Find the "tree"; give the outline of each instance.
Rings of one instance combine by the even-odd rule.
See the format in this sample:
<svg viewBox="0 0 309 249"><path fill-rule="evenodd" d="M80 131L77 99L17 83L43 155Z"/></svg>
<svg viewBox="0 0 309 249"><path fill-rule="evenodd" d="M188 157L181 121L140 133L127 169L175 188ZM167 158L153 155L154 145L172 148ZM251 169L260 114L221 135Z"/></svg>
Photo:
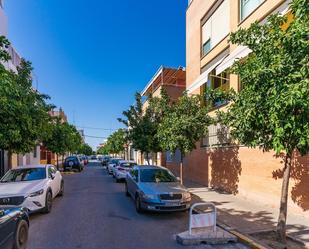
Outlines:
<svg viewBox="0 0 309 249"><path fill-rule="evenodd" d="M64 156L67 152L76 153L80 148L82 141L82 140L79 133L78 132L75 127L65 122L64 123L58 118L54 119L51 119L49 126L50 133L49 134L43 141L43 143L47 149L56 154L57 160L57 168L59 168L58 157L60 155Z"/></svg>
<svg viewBox="0 0 309 249"><path fill-rule="evenodd" d="M93 149L92 151L91 145L90 147L87 143L83 143L78 150L78 154L82 154L88 156L92 155L93 153Z"/></svg>
<svg viewBox="0 0 309 249"><path fill-rule="evenodd" d="M235 98L228 112L229 125L232 129L232 136L242 144L251 147L258 147L266 151L274 150L276 154L285 153L283 172L282 189L280 203L280 212L277 227L277 233L280 240L286 243L286 223L289 181L293 155L297 151L304 155L309 152L309 81L308 77L309 67L309 36L309 9L308 0L294 0L291 5L294 20L286 27L287 18L277 15L270 16L265 24L254 23L247 29L241 29L230 36L231 43L248 46L253 52L246 58L238 61L233 66L232 71L240 76L243 89Z"/></svg>
<svg viewBox="0 0 309 249"><path fill-rule="evenodd" d="M157 135L158 127L164 116L168 111L170 104L170 100L165 90L162 88L160 97L155 97L149 96L148 101L149 105L143 111L143 106L141 96L139 93L136 93L135 98L135 105L130 107L129 110L122 112L126 119L117 119L121 122L125 124L128 128L127 133L128 139L132 144L134 148L146 154L146 159L148 164L150 164L149 157L149 153L153 152L156 153L162 151Z"/></svg>
<svg viewBox="0 0 309 249"><path fill-rule="evenodd" d="M108 137L108 139L106 145L109 151L109 153L113 154L117 154L124 151L124 147L127 142L126 138L126 134L124 130L125 129L119 129L116 131Z"/></svg>
<svg viewBox="0 0 309 249"><path fill-rule="evenodd" d="M171 107L169 112L164 116L162 122L159 126L157 137L160 142L161 147L165 150L174 153L179 149L181 156L180 169L180 173L181 183L183 180L183 159L187 153L191 152L192 150L196 148L196 142L202 138L207 133L208 129L208 125L210 124L211 120L207 113L207 108L201 105L201 100L200 96L188 96L185 94L180 98L178 102Z"/></svg>
<svg viewBox="0 0 309 249"><path fill-rule="evenodd" d="M107 155L111 154L111 153L110 149L109 144L106 143L105 145L101 147L97 150L97 154L103 155Z"/></svg>
<svg viewBox="0 0 309 249"><path fill-rule="evenodd" d="M0 148L8 151L9 157L9 166L11 166L11 157L12 153L26 153L32 151L35 145L42 139L42 135L46 133L46 127L49 118L48 113L52 106L46 103L48 96L37 92L37 91L32 88L32 81L31 74L32 70L31 63L22 59L21 63L17 69L17 73L7 70L0 62ZM9 42L4 37L0 37L0 61L7 62L10 58L5 49L9 46Z"/></svg>

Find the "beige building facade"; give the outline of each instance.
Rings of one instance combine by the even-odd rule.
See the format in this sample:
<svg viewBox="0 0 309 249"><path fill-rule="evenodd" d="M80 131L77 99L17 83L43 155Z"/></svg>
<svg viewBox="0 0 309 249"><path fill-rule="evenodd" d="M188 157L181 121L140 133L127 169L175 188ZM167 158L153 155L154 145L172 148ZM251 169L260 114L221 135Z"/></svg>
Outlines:
<svg viewBox="0 0 309 249"><path fill-rule="evenodd" d="M148 106L149 104L148 102L148 98L150 95L154 97L161 97L161 90L164 89L172 102L176 102L186 89L186 73L185 68L181 67L176 68L161 66L150 80L141 93L141 95L144 99L143 108L144 111ZM161 153L150 153L149 158L149 163L153 165L160 165L165 166L167 162L166 157L166 152ZM132 153L134 156L134 160L139 164L147 164L146 157L139 151L135 151Z"/></svg>
<svg viewBox="0 0 309 249"><path fill-rule="evenodd" d="M235 60L246 57L251 51L246 47L233 45L228 41L230 32L234 32L240 28L248 28L253 21L266 22L266 17L273 13L280 13L292 18L289 8L290 1L285 0L190 0L186 14L186 88L189 94L201 94L206 87L225 89L233 88L237 91L242 90L237 75L230 74L228 70ZM184 166L184 179L208 186L218 190L241 195L250 200L263 202L278 208L281 189L281 178L276 176L276 171L282 167L282 159L276 157L274 152L264 153L258 149L251 149L246 147L233 145L229 136L228 128L217 126L209 126L209 135L197 143L197 149L186 156ZM309 157L301 157L297 154L294 161L294 171L291 178L289 206L296 212L309 214L309 174ZM214 110L226 108L226 102L213 103L211 115L214 115ZM170 164L169 167L177 174L179 170L179 166Z"/></svg>

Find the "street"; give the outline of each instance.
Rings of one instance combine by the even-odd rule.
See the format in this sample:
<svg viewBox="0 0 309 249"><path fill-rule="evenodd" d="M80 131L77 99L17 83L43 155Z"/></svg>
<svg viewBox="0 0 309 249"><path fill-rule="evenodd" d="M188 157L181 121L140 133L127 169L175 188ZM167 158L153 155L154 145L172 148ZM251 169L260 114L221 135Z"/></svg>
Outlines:
<svg viewBox="0 0 309 249"><path fill-rule="evenodd" d="M54 200L52 212L46 215L40 214L33 214L30 218L30 228L28 249L93 249L97 248L116 249L149 249L198 248L209 249L214 248L223 249L236 248L240 249L247 248L239 244L215 246L203 245L196 247L184 247L176 243L173 236L174 235L187 229L188 217L188 213L184 212L178 213L156 214L152 213L138 214L135 210L133 201L124 194L124 185L120 183L115 183L113 178L107 174L103 167L95 163L90 163L82 173L68 174L64 176L65 184L65 193L63 197L59 197Z"/></svg>

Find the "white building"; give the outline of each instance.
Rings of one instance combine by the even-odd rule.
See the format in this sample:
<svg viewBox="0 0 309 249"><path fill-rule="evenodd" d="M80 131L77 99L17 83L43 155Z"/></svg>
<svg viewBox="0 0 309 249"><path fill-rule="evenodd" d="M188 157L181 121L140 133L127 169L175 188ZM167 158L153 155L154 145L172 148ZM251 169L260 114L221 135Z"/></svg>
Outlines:
<svg viewBox="0 0 309 249"><path fill-rule="evenodd" d="M39 164L40 160L40 148L41 147L37 146L33 149L33 152L25 154L26 155L19 155L13 154L12 159L12 167L16 167L22 165L24 165ZM7 51L11 57L10 61L4 63L4 66L8 69L12 70L17 73L17 68L21 61L21 57L16 51L13 46L10 45ZM4 0L0 0L0 36L5 36L5 38L8 34L8 19L5 13L3 4ZM8 163L7 152L4 151L0 149L0 176L4 174L8 169Z"/></svg>

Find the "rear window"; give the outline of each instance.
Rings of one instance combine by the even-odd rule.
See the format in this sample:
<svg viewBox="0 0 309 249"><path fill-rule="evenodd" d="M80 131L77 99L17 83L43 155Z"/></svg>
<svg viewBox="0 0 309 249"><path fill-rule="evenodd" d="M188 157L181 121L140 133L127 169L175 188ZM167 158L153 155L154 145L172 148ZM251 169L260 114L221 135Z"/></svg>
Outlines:
<svg viewBox="0 0 309 249"><path fill-rule="evenodd" d="M125 167L130 168L136 166L134 165L138 165L135 163L121 163L120 165L121 167Z"/></svg>
<svg viewBox="0 0 309 249"><path fill-rule="evenodd" d="M76 161L79 159L76 157L69 157L65 159L66 162L71 161Z"/></svg>

